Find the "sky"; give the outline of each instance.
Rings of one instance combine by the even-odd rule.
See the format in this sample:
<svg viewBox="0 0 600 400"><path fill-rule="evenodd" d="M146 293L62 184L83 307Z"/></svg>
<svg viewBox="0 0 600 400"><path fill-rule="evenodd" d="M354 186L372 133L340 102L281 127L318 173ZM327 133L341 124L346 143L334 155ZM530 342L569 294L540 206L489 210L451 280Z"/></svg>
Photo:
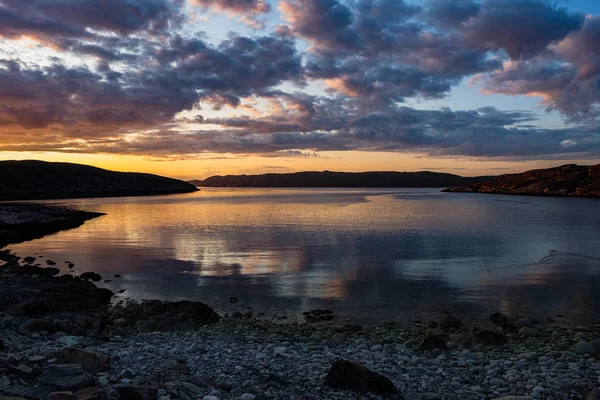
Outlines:
<svg viewBox="0 0 600 400"><path fill-rule="evenodd" d="M320 170L353 171L393 170L400 171L432 170L468 175L497 174L571 163L600 164L600 0L591 0L147 0L0 0L0 159L34 159L83 163L116 170L149 172L185 179L204 178L212 175Z"/></svg>

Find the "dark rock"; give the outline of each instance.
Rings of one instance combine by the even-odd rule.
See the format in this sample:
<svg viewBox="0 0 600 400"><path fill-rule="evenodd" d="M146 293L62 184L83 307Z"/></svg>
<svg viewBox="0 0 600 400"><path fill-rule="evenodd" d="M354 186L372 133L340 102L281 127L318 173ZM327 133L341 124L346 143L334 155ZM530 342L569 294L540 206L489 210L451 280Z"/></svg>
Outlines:
<svg viewBox="0 0 600 400"><path fill-rule="evenodd" d="M119 395L118 391L113 388L109 386L104 388L99 388L98 386L94 386L79 390L74 394L77 400L119 400Z"/></svg>
<svg viewBox="0 0 600 400"><path fill-rule="evenodd" d="M594 388L588 395L586 398L586 400L600 400L600 388Z"/></svg>
<svg viewBox="0 0 600 400"><path fill-rule="evenodd" d="M508 322L508 318L505 314L501 313L495 313L490 316L490 321L495 324L498 325L500 325Z"/></svg>
<svg viewBox="0 0 600 400"><path fill-rule="evenodd" d="M98 297L103 305L107 305L110 303L111 299L114 295L114 294L115 293L108 289L104 288L99 288L96 293Z"/></svg>
<svg viewBox="0 0 600 400"><path fill-rule="evenodd" d="M229 298L229 302L231 303L235 303L239 302L239 299L235 297L233 297L233 296Z"/></svg>
<svg viewBox="0 0 600 400"><path fill-rule="evenodd" d="M19 364L19 365L14 366L9 366L8 370L11 373L26 381L27 381L31 378L33 374L33 370L32 368L28 366L23 364Z"/></svg>
<svg viewBox="0 0 600 400"><path fill-rule="evenodd" d="M465 187L455 187L444 190L451 192L468 192L523 195L549 196L587 197L600 198L600 165L590 166L581 166L573 164L568 164L559 167L527 171L523 173L502 175L489 180L484 180L479 183Z"/></svg>
<svg viewBox="0 0 600 400"><path fill-rule="evenodd" d="M123 275L119 274L116 274L115 273L114 278L119 278Z"/></svg>
<svg viewBox="0 0 600 400"><path fill-rule="evenodd" d="M56 265L56 262L55 262L51 260L46 260L46 264L49 265Z"/></svg>
<svg viewBox="0 0 600 400"><path fill-rule="evenodd" d="M53 392L48 395L48 400L77 400L76 396L70 391L61 391L59 392Z"/></svg>
<svg viewBox="0 0 600 400"><path fill-rule="evenodd" d="M487 345L496 346L503 346L507 340L506 336L490 331L484 330L474 334L473 339L476 343Z"/></svg>
<svg viewBox="0 0 600 400"><path fill-rule="evenodd" d="M94 282L100 282L102 279L101 275L98 274L94 272L86 272L82 274L81 275L81 279L86 280L90 280Z"/></svg>
<svg viewBox="0 0 600 400"><path fill-rule="evenodd" d="M122 306L117 306L113 308L118 318L114 320L126 320L128 325L133 326L140 332L167 331L175 331L195 329L206 324L215 323L219 321L220 317L212 308L201 302L184 301L176 302L165 302L154 300L152 301L146 301L140 304L132 302Z"/></svg>
<svg viewBox="0 0 600 400"><path fill-rule="evenodd" d="M429 335L424 339L420 345L418 350L421 351L429 351L435 349L445 350L447 349L445 340L437 336L431 335Z"/></svg>
<svg viewBox="0 0 600 400"><path fill-rule="evenodd" d="M157 400L157 389L153 387L147 386L134 386L118 385L113 388L118 392L120 400Z"/></svg>
<svg viewBox="0 0 600 400"><path fill-rule="evenodd" d="M56 358L63 363L80 364L86 371L95 373L100 371L106 367L110 361L110 357L101 353L70 347L65 347L56 354Z"/></svg>
<svg viewBox="0 0 600 400"><path fill-rule="evenodd" d="M0 340L0 351L4 351L5 349L4 341L1 338Z"/></svg>
<svg viewBox="0 0 600 400"><path fill-rule="evenodd" d="M80 364L62 364L60 365L49 365L43 372L39 380L38 386L40 386L54 389L53 391L76 391L84 388L94 383L94 379L92 375L87 372Z"/></svg>
<svg viewBox="0 0 600 400"><path fill-rule="evenodd" d="M336 360L329 370L326 377L326 384L333 389L342 390L348 390L361 393L373 392L379 394L392 394L398 392L390 379L363 366L357 363L345 360Z"/></svg>
<svg viewBox="0 0 600 400"><path fill-rule="evenodd" d="M454 328L459 329L464 327L463 322L458 319L452 316L448 315L446 315L440 320L439 325L442 329L447 329Z"/></svg>

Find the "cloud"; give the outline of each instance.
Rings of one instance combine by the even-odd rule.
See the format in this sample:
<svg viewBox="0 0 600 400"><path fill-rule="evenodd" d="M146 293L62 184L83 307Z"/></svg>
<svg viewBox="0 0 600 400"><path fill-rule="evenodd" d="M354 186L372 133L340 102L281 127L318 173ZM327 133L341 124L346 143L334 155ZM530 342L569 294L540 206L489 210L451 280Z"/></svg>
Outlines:
<svg viewBox="0 0 600 400"><path fill-rule="evenodd" d="M105 0L101 1L87 0L3 0L0 4L0 17L2 24L0 35L8 37L30 36L52 38L57 36L62 37L88 37L92 35L87 28L99 31L113 32L124 35L140 31L160 32L169 29L173 23L181 22L179 12L185 0Z"/></svg>
<svg viewBox="0 0 600 400"><path fill-rule="evenodd" d="M514 59L531 57L545 50L547 46L563 39L571 32L579 30L583 24L584 18L583 14L569 13L565 8L558 8L546 0L485 0L481 5L479 12L461 23L460 30L466 42L470 45L486 50L494 51L503 49Z"/></svg>
<svg viewBox="0 0 600 400"><path fill-rule="evenodd" d="M272 10L270 4L264 0L191 0L192 4L209 10L224 13L237 15L252 14L261 14L268 13Z"/></svg>
<svg viewBox="0 0 600 400"><path fill-rule="evenodd" d="M489 92L513 95L530 95L541 96L548 108L557 110L573 121L597 118L600 114L600 45L597 40L600 36L600 17L593 17L586 19L585 24L581 30L571 33L563 40L549 47L546 53L535 58L507 63L504 68L476 78Z"/></svg>
<svg viewBox="0 0 600 400"><path fill-rule="evenodd" d="M600 154L600 17L575 14L544 0L429 0L419 7L402 0L282 0L277 4L285 23L272 31L243 35L232 33L221 40L196 32L184 0L34 0L28 1L0 0L0 150L135 154L176 159L219 153L302 156L329 150L395 151L447 156L528 158ZM536 115L527 111L506 111L484 106L475 110L424 110L406 107L407 100L442 99L467 78L491 94L540 96L547 109L559 111L572 124L560 129L542 129ZM260 29L272 6L265 0L193 0L196 7L233 16L235 20ZM4 42L17 49L23 36L37 41L38 49L52 48L52 57L32 57L20 52L2 52ZM322 85L326 90L302 93L308 83Z"/></svg>

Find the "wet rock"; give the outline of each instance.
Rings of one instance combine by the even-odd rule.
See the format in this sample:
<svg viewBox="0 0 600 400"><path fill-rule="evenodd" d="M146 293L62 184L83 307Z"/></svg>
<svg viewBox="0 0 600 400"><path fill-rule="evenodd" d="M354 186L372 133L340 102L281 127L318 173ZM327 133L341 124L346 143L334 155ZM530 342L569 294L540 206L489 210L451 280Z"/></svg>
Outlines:
<svg viewBox="0 0 600 400"><path fill-rule="evenodd" d="M94 383L94 379L92 375L87 372L80 364L62 364L60 365L50 365L45 369L40 377L38 386L49 388L48 392L59 391L76 391L84 388Z"/></svg>
<svg viewBox="0 0 600 400"><path fill-rule="evenodd" d="M83 338L78 336L68 335L69 336L64 336L59 338L57 341L63 345L63 346L67 346L71 347L79 345L83 342Z"/></svg>
<svg viewBox="0 0 600 400"><path fill-rule="evenodd" d="M535 337L539 336L539 332L537 329L529 327L523 327L518 331L519 335L526 337Z"/></svg>
<svg viewBox="0 0 600 400"><path fill-rule="evenodd" d="M240 300L236 297L233 297L233 296L229 298L229 302L233 304L234 303L240 302L238 301Z"/></svg>
<svg viewBox="0 0 600 400"><path fill-rule="evenodd" d="M130 400L157 400L157 389L153 387L147 386L138 386L118 385L113 387L119 393L119 399Z"/></svg>
<svg viewBox="0 0 600 400"><path fill-rule="evenodd" d="M81 275L81 279L86 280L90 280L94 282L100 282L102 279L101 275L98 274L94 272L86 272L82 274Z"/></svg>
<svg viewBox="0 0 600 400"><path fill-rule="evenodd" d="M62 349L56 354L56 358L63 363L69 363L81 365L86 370L90 372L99 372L107 366L110 360L109 356L96 352L71 347L67 347Z"/></svg>
<svg viewBox="0 0 600 400"><path fill-rule="evenodd" d="M445 350L447 349L446 342L446 341L441 338L437 336L431 335L429 335L422 341L420 345L418 350L421 351L426 351L436 349Z"/></svg>
<svg viewBox="0 0 600 400"><path fill-rule="evenodd" d="M445 330L452 328L459 329L464 327L463 322L458 319L452 316L449 315L445 315L439 322L439 326L443 329L447 329Z"/></svg>
<svg viewBox="0 0 600 400"><path fill-rule="evenodd" d="M31 378L33 374L33 370L32 368L28 366L23 364L18 364L20 365L13 366L9 366L8 370L11 373L26 381L27 381Z"/></svg>
<svg viewBox="0 0 600 400"><path fill-rule="evenodd" d="M333 311L329 310L314 309L310 311L303 313L305 320L310 323L330 321L334 319Z"/></svg>
<svg viewBox="0 0 600 400"><path fill-rule="evenodd" d="M58 392L54 392L49 394L48 396L48 400L77 400L76 396L70 391L62 391Z"/></svg>
<svg viewBox="0 0 600 400"><path fill-rule="evenodd" d="M490 331L484 330L478 332L473 335L474 342L485 345L494 346L503 346L507 340L506 336Z"/></svg>
<svg viewBox="0 0 600 400"><path fill-rule="evenodd" d="M79 390L75 394L76 400L119 400L119 394L114 388L110 387L101 388L96 386Z"/></svg>
<svg viewBox="0 0 600 400"><path fill-rule="evenodd" d="M361 393L373 392L379 394L390 394L398 392L393 383L388 378L357 363L345 360L336 360L329 370L326 377L326 384L333 389L344 390L348 390Z"/></svg>
<svg viewBox="0 0 600 400"><path fill-rule="evenodd" d="M522 328L524 327L533 328L534 325L532 320L528 318L521 318L514 321L514 327L517 328Z"/></svg>
<svg viewBox="0 0 600 400"><path fill-rule="evenodd" d="M588 395L586 398L586 400L600 400L600 388L594 388Z"/></svg>
<svg viewBox="0 0 600 400"><path fill-rule="evenodd" d="M508 318L505 314L501 313L495 313L490 316L490 321L495 324L498 325L504 324L508 322Z"/></svg>
<svg viewBox="0 0 600 400"><path fill-rule="evenodd" d="M579 355L583 355L588 354L586 355L594 356L598 354L598 353L594 347L594 346L589 343L585 342L579 342L571 347L569 350L571 352Z"/></svg>

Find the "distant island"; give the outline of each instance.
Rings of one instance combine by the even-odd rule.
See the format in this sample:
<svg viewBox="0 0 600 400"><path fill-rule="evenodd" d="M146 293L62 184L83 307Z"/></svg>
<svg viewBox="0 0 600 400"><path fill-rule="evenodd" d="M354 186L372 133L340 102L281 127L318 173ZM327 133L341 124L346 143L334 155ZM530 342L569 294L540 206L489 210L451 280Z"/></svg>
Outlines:
<svg viewBox="0 0 600 400"><path fill-rule="evenodd" d="M367 172L353 173L325 171L321 172L308 172L286 173L277 174L273 173L257 175L239 175L213 176L203 180L193 180L188 182L199 187L263 187L267 188L274 187L316 187L320 188L331 187L339 188L343 187L370 188L402 188L411 187L415 188L440 187L463 185L471 185L492 177L464 177L452 174L426 171L418 172Z"/></svg>
<svg viewBox="0 0 600 400"><path fill-rule="evenodd" d="M85 165L66 163L55 163L30 160L25 161L0 161L0 200L27 200L73 198L95 197L136 196L193 192L198 190L194 185L178 180L145 173L132 173L116 172Z"/></svg>
<svg viewBox="0 0 600 400"><path fill-rule="evenodd" d="M518 174L502 175L494 178L469 185L457 185L444 190L446 192L481 193L516 195L555 196L600 198L600 164L593 166L581 166L573 164L569 164L553 168L532 170Z"/></svg>

